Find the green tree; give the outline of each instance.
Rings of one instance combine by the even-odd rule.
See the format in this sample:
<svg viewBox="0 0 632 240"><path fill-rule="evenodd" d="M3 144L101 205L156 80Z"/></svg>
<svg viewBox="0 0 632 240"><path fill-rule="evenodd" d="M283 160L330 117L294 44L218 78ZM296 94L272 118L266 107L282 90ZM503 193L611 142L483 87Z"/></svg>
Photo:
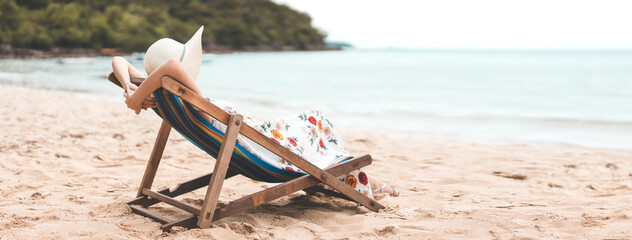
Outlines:
<svg viewBox="0 0 632 240"><path fill-rule="evenodd" d="M276 48L289 45L299 48L305 48L310 45L322 45L325 35L311 26L311 20L308 15L296 11L284 5L279 5L269 0L90 0L0 0L0 43L10 43L17 47L48 49L52 47L81 48L92 48L115 47L130 51L143 51L154 41L163 37L170 37L182 42L187 40L200 25L205 25L203 40L204 47L213 44L227 46L239 49L250 46L270 46Z"/></svg>

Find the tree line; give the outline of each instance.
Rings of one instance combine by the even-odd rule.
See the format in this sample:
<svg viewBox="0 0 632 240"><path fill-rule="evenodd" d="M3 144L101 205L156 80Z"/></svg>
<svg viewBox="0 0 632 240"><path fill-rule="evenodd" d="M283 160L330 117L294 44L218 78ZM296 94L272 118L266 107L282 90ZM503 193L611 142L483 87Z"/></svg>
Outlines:
<svg viewBox="0 0 632 240"><path fill-rule="evenodd" d="M261 46L276 48L287 46L304 49L309 46L324 45L325 34L314 28L308 15L268 0L79 0L0 0L0 43L9 44L14 47L47 50L54 47L67 48L117 48L127 51L143 51L156 40L165 37L169 37L184 43L202 25L206 26L203 36L203 45L207 47L213 45L230 47L236 49Z"/></svg>

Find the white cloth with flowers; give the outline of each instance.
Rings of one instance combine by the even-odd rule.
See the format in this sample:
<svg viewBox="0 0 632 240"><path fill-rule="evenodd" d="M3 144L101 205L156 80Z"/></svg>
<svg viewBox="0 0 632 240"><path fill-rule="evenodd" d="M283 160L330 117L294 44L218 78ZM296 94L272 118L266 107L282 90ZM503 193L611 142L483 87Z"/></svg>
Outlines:
<svg viewBox="0 0 632 240"><path fill-rule="evenodd" d="M323 169L336 165L342 161L351 157L338 134L329 120L323 116L319 110L313 110L290 116L280 119L263 122L244 116L244 122L289 150L320 168ZM241 146L261 159L281 169L292 171L303 172L302 170L273 153L251 140L240 135L237 141ZM367 174L361 169L352 172L341 179L347 184L368 197L373 198L372 193ZM232 114L238 113L237 109L234 104L225 101L206 99L221 108L225 111ZM212 118L211 124L222 132L226 132L226 125Z"/></svg>

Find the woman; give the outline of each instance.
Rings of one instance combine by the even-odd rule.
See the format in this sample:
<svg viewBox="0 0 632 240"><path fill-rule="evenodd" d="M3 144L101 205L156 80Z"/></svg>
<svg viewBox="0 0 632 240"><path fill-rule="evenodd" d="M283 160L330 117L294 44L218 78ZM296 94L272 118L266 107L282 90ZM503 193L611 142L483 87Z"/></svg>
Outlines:
<svg viewBox="0 0 632 240"><path fill-rule="evenodd" d="M139 87L131 83L130 77L144 78L143 74L122 57L114 57L112 62L113 72L119 80L125 91L126 105L137 114L144 109L156 107L156 101L151 96L153 91L159 88L161 84L160 79L167 75L173 77L196 93L202 95L201 91L195 82L198 74L202 55L201 40L202 26L187 43L183 44L171 39L160 39L149 47L145 55L145 70L149 74ZM248 117L244 117L244 122L320 168L329 167L351 157L331 123L317 110L311 110L300 114L273 121L261 122ZM365 195L372 197L376 193L387 193L393 196L398 196L399 192L394 188L373 178L369 178L362 170L355 170L344 179L346 183ZM280 169L287 171L302 171L256 143L246 138L240 137L238 143L261 159ZM237 113L236 107L230 103L207 99L230 113ZM202 116L215 127L222 131L226 131L226 126L200 110Z"/></svg>

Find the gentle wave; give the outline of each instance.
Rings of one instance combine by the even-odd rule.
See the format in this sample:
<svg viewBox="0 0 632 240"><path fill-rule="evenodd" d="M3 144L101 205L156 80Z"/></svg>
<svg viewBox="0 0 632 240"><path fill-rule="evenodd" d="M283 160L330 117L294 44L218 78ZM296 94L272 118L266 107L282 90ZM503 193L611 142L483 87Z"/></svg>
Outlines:
<svg viewBox="0 0 632 240"><path fill-rule="evenodd" d="M594 146L619 147L632 147L632 81L632 52L548 51L531 52L503 51L358 50L354 51L274 53L250 53L213 55L210 63L201 66L198 83L205 94L210 97L234 102L246 113L267 118L274 118L318 107L346 128L367 129L388 133L396 132L437 136L480 136L493 139L520 139L528 141L549 141ZM120 99L121 91L106 81L105 77L111 70L111 58L103 57L91 64L66 66L55 64L55 59L21 60L0 60L0 84L6 84L73 92L110 99Z"/></svg>

